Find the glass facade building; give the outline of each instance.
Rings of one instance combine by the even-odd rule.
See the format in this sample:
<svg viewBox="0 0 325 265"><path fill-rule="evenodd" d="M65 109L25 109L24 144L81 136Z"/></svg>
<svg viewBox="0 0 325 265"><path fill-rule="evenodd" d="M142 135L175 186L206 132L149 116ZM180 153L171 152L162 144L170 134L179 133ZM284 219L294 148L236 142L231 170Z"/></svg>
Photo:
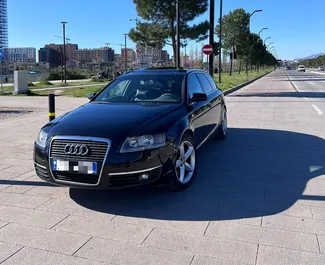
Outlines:
<svg viewBox="0 0 325 265"><path fill-rule="evenodd" d="M0 47L1 49L6 48L8 48L8 26L7 7L7 0L0 0Z"/></svg>

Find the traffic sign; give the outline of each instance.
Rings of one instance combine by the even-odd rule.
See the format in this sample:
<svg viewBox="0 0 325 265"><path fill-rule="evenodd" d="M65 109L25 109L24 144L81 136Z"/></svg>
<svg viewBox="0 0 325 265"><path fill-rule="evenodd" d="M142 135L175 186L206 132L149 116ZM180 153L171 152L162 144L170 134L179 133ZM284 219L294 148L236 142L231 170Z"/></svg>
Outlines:
<svg viewBox="0 0 325 265"><path fill-rule="evenodd" d="M0 59L4 58L3 57L3 52L4 51L0 50Z"/></svg>
<svg viewBox="0 0 325 265"><path fill-rule="evenodd" d="M213 53L213 49L212 45L208 44L207 44L203 46L202 50L204 54L209 55Z"/></svg>

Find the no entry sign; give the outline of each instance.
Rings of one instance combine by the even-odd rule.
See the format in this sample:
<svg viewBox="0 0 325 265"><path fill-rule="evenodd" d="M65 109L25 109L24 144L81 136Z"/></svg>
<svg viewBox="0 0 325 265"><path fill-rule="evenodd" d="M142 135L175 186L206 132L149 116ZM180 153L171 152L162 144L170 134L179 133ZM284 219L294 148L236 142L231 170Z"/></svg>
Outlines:
<svg viewBox="0 0 325 265"><path fill-rule="evenodd" d="M213 53L213 49L212 45L208 44L207 44L203 46L202 50L204 54L209 55Z"/></svg>

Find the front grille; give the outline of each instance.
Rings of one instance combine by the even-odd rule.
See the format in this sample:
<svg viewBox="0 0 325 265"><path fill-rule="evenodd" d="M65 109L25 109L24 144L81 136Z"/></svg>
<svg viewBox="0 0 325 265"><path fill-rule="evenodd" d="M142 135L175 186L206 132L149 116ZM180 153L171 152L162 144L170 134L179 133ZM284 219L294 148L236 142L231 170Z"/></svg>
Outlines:
<svg viewBox="0 0 325 265"><path fill-rule="evenodd" d="M38 177L39 175L39 177L48 179L49 178L47 169L40 166L36 164L35 165L35 170Z"/></svg>
<svg viewBox="0 0 325 265"><path fill-rule="evenodd" d="M91 141L77 140L68 140L56 139L52 142L50 154L52 158L63 159L65 159L73 161L98 161L102 162L104 160L108 147L108 143L104 142ZM89 149L89 151L85 156L77 155L65 154L65 146L68 144L77 144L81 145L82 144L86 145Z"/></svg>
<svg viewBox="0 0 325 265"><path fill-rule="evenodd" d="M64 172L65 173L59 172L53 172L53 175L56 180L64 181L69 182L73 182L77 183L88 184L93 185L97 183L99 178L99 175L83 174L70 173Z"/></svg>
<svg viewBox="0 0 325 265"><path fill-rule="evenodd" d="M154 180L159 177L161 171L161 167L159 167L148 172L136 173L131 174L115 175L111 175L109 178L109 186L116 187L130 186L139 184L147 182ZM149 178L147 181L139 180L139 177L143 174L148 174Z"/></svg>

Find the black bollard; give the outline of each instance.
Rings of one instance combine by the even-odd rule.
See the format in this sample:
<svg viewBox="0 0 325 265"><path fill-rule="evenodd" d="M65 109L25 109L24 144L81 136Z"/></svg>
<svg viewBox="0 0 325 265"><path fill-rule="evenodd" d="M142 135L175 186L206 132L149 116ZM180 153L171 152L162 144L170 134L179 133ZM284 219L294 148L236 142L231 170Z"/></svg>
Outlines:
<svg viewBox="0 0 325 265"><path fill-rule="evenodd" d="M51 121L55 119L55 94L51 93L49 95L49 111L48 115L49 117L49 121Z"/></svg>

